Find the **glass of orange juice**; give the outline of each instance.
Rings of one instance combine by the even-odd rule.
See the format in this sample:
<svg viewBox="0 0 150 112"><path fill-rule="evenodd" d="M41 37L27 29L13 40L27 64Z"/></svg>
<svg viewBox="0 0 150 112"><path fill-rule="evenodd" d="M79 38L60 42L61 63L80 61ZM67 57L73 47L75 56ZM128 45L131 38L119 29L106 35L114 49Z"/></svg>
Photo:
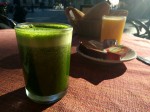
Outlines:
<svg viewBox="0 0 150 112"><path fill-rule="evenodd" d="M118 41L116 42L120 45L121 44L122 36L124 28L126 21L126 16L108 16L104 15L102 18L102 22L101 35L100 41L102 42L106 39L114 39Z"/></svg>

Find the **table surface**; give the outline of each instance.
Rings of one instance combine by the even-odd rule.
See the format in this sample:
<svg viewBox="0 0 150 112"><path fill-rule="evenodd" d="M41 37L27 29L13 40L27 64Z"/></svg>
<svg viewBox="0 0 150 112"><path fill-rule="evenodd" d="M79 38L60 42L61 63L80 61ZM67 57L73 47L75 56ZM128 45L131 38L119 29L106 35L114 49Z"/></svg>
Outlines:
<svg viewBox="0 0 150 112"><path fill-rule="evenodd" d="M24 81L18 53L16 41L15 34L14 30L0 30L0 112L41 112L39 111L48 112L149 112L150 108L150 66L143 63L135 59L131 61L126 62L119 64L103 64L92 61L84 58L77 53L76 52L76 48L78 44L78 39L74 37L73 40L71 58L71 64L69 82L68 92L62 99L55 103L51 105L43 105L37 104L28 99L25 94L24 85ZM123 44L131 48L136 51L138 55L145 56L145 57L150 56L150 40L143 39L133 36L129 34L123 34Z"/></svg>

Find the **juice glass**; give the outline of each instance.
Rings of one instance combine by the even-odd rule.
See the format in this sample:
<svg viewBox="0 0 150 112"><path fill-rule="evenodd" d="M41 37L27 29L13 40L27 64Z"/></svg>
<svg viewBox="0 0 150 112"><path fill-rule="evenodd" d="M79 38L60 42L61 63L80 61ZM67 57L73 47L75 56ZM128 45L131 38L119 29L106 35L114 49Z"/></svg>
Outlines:
<svg viewBox="0 0 150 112"><path fill-rule="evenodd" d="M126 16L105 16L105 14L102 18L102 23L101 34L100 41L102 42L106 39L113 39L117 40L117 43L120 44L121 44L122 36L124 28L126 21Z"/></svg>
<svg viewBox="0 0 150 112"><path fill-rule="evenodd" d="M15 28L17 41L22 65L25 83L25 89L27 97L36 102L41 103L53 103L62 98L66 93L68 85L68 81L70 65L70 54L71 48L72 32L73 28L69 25L65 24L53 23L21 23L15 26Z"/></svg>

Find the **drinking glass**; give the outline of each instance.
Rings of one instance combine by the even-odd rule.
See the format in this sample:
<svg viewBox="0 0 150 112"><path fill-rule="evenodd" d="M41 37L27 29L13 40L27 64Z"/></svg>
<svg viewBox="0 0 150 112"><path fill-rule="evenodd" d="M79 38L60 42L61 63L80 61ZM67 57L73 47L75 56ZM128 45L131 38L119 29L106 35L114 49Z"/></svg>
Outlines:
<svg viewBox="0 0 150 112"><path fill-rule="evenodd" d="M22 65L25 83L25 89L27 97L34 101L34 102L43 103L53 103L57 101L63 97L66 93L68 85L68 81L70 65L71 42L72 38L72 32L73 28L70 25L58 23L19 23L21 24L17 24L15 28L17 41Z"/></svg>
<svg viewBox="0 0 150 112"><path fill-rule="evenodd" d="M124 28L126 21L126 16L108 16L104 15L102 18L102 22L101 33L100 41L102 42L106 39L112 39L117 40L117 43L120 44L121 44L122 36Z"/></svg>

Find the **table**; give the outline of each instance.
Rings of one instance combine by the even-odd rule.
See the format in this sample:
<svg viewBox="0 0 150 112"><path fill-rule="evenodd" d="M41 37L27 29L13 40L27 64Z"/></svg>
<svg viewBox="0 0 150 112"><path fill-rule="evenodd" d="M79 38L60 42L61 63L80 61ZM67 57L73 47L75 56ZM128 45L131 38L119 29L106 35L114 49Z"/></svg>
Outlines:
<svg viewBox="0 0 150 112"><path fill-rule="evenodd" d="M94 62L90 60L84 58L76 53L76 48L78 44L77 38L73 37L72 51L71 56L71 64L69 81L69 85L67 94L59 101L51 105L43 105L37 104L28 99L25 94L24 85L24 81L18 53L14 30L12 29L6 30L0 30L0 112L41 112L39 111L48 112L149 112L150 108L150 66L147 65L135 59L131 61L126 62L119 64L107 65ZM129 34L123 34L123 44L130 47L136 51L138 55L145 56L150 56L150 40L142 39L143 38L138 38Z"/></svg>

